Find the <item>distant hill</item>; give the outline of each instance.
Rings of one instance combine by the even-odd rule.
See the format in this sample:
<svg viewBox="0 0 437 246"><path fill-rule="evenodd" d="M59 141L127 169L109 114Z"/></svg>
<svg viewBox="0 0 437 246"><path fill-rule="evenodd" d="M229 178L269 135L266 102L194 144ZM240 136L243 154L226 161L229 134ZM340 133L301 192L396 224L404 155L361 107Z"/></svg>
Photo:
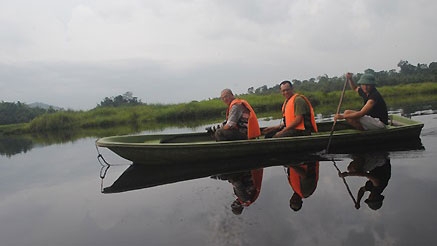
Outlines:
<svg viewBox="0 0 437 246"><path fill-rule="evenodd" d="M32 108L39 108L46 109L46 110L50 108L50 107L55 110L60 110L64 109L56 106L49 105L44 103L36 102L35 102L27 105Z"/></svg>

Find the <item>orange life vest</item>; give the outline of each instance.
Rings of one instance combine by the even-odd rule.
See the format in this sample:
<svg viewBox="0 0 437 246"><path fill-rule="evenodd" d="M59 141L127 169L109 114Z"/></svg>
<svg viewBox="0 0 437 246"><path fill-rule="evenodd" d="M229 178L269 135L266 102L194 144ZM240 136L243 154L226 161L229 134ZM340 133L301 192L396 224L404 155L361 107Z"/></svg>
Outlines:
<svg viewBox="0 0 437 246"><path fill-rule="evenodd" d="M237 197L237 199L240 203L242 205L246 207L251 205L259 196L261 188L262 181L263 175L263 168L259 168L261 169L257 169L251 170L251 174L254 185L256 188L256 193L252 200L250 201L243 201Z"/></svg>
<svg viewBox="0 0 437 246"><path fill-rule="evenodd" d="M317 123L316 125L315 119L314 110L309 100L304 96L296 93L290 98L284 102L282 108L283 116L285 119L285 126L289 126L295 119L296 115L295 114L295 99L299 96L303 98L306 102L308 105L310 109L310 113L311 123L313 127L313 132L318 132ZM296 129L301 130L305 130L304 121L303 119L295 128Z"/></svg>
<svg viewBox="0 0 437 246"><path fill-rule="evenodd" d="M250 114L248 120L247 133L248 139L252 139L257 137L261 135L261 133L257 117L253 109L249 104L248 102L242 99L234 99L229 106L226 113L226 119L228 119L229 114L230 110L234 104L243 104L250 112Z"/></svg>
<svg viewBox="0 0 437 246"><path fill-rule="evenodd" d="M319 160L314 163L310 164L302 164L297 167L304 169L305 173L308 177L303 177L296 172L292 167L288 167L288 180L294 192L295 192L302 198L306 198L313 194L317 186L319 175ZM316 172L312 175L307 175L311 172ZM312 165L311 170L309 169L309 165ZM308 179L305 182L304 179Z"/></svg>

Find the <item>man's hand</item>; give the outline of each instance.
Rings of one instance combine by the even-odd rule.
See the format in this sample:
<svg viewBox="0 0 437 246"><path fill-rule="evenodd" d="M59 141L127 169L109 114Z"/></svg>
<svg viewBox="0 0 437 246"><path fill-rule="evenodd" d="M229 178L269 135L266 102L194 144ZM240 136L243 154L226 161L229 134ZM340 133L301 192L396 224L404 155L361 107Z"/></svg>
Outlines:
<svg viewBox="0 0 437 246"><path fill-rule="evenodd" d="M339 177L343 178L348 176L348 172L342 172L344 173L338 172Z"/></svg>
<svg viewBox="0 0 437 246"><path fill-rule="evenodd" d="M345 119L344 115L342 114L335 114L334 119L336 121L340 119Z"/></svg>
<svg viewBox="0 0 437 246"><path fill-rule="evenodd" d="M264 134L264 135L269 133L275 130L277 128L275 127L267 127L262 130L262 134Z"/></svg>

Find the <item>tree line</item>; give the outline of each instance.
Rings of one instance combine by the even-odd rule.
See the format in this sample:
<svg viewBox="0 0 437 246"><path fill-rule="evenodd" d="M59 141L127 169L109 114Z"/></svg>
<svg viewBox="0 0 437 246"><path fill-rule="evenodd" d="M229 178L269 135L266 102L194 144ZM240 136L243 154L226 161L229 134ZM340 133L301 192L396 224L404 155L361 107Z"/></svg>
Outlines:
<svg viewBox="0 0 437 246"><path fill-rule="evenodd" d="M364 72L369 72L375 75L378 86L387 86L427 82L437 82L437 62L431 62L429 65L420 63L416 66L411 64L407 61L402 60L398 63L399 71L393 70L376 72L372 69L368 69ZM19 102L8 102L0 101L0 125L23 123L27 123L39 116L45 114L50 114L59 111L52 108L46 109L29 107L27 104ZM345 75L330 78L327 74L316 78L312 78L307 80L294 80L292 81L297 91L306 92L316 92L327 93L337 91L341 91L345 82ZM120 107L146 105L136 97L134 97L132 92L127 92L122 95L106 97L96 106L96 109L101 108L115 108ZM271 87L265 85L258 88L250 87L247 91L247 95L255 95L276 94L279 90L279 83ZM363 74L359 73L354 75L355 81Z"/></svg>
<svg viewBox="0 0 437 246"><path fill-rule="evenodd" d="M431 62L429 65L418 62L417 66L411 64L405 60L401 60L397 65L399 68L399 73L394 69L387 71L380 71L378 72L372 69L368 69L363 72L367 73L371 73L375 75L378 86L387 86L405 84L427 82L437 82L437 62ZM297 91L304 91L308 92L319 91L326 93L342 90L345 80L345 76L343 75L339 77L335 76L330 78L327 74L306 80L298 80L296 79L292 80L293 85ZM270 87L264 85L255 89L254 87L248 88L247 93L250 94L264 94L277 93L279 90L279 84L274 85L276 86ZM352 77L356 82L363 73L357 73Z"/></svg>
<svg viewBox="0 0 437 246"><path fill-rule="evenodd" d="M43 114L55 112L55 110L51 108L47 109L39 108L33 108L24 103L19 102L19 101L15 103L2 101L0 104L0 125L14 124L19 123L24 123L29 122L36 117Z"/></svg>

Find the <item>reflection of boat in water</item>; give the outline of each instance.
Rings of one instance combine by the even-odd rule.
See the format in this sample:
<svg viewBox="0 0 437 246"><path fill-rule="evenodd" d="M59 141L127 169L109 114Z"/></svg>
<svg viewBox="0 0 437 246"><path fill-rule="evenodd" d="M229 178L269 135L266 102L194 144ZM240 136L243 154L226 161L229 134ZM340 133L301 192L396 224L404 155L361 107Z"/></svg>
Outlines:
<svg viewBox="0 0 437 246"><path fill-rule="evenodd" d="M231 173L242 172L264 167L271 166L289 165L294 163L297 164L305 160L329 160L323 157L315 155L305 155L298 158L292 158L285 156L276 156L268 158L235 158L231 160L222 160L212 161L207 165L204 163L194 163L181 165L177 163L162 165L151 165L133 164L128 167L112 185L103 189L102 193L115 193L147 188L172 183L189 180L212 176L219 174L221 175Z"/></svg>
<svg viewBox="0 0 437 246"><path fill-rule="evenodd" d="M332 161L344 158L343 154L338 155L334 154L326 155L322 153L317 154L285 154L274 154L259 156L234 158L226 160L221 159L204 162L194 162L190 163L184 162L178 162L164 163L160 162L156 165L146 165L135 163L129 166L118 178L112 185L103 189L102 193L115 193L141 189L183 181L213 176L239 172L243 172L265 167L276 166L290 166L313 162L324 161ZM411 141L407 144L401 145L396 145L396 148L391 148L390 151L407 150L415 150L424 148L420 142ZM361 149L361 151L368 151L372 148L366 148L366 150Z"/></svg>
<svg viewBox="0 0 437 246"><path fill-rule="evenodd" d="M373 153L358 154L352 155L352 160L347 168L347 172L338 173L341 178L352 176L366 178L365 185L359 188L356 202L354 199L355 206L358 210L361 207L360 202L363 197L365 192L369 192L368 198L364 201L371 209L376 210L380 208L383 204L384 197L383 192L387 186L391 176L391 165L389 155L387 152L371 152Z"/></svg>
<svg viewBox="0 0 437 246"><path fill-rule="evenodd" d="M210 159L228 159L247 156L262 156L267 154L280 153L298 154L319 152L325 150L331 136L330 153L346 153L362 149L362 146L370 146L376 149L385 148L396 148L400 145L420 143L420 132L424 124L398 115L391 115L392 124L385 129L362 131L352 129L345 121L339 121L335 126L334 135L330 135L333 122L326 122L318 123L319 132L309 136L290 137L270 139L259 139L215 142L208 133L169 134L153 135L117 136L101 138L96 141L96 146L108 148L120 156L135 163L148 164L166 164L176 162L198 162L203 161L208 164Z"/></svg>

